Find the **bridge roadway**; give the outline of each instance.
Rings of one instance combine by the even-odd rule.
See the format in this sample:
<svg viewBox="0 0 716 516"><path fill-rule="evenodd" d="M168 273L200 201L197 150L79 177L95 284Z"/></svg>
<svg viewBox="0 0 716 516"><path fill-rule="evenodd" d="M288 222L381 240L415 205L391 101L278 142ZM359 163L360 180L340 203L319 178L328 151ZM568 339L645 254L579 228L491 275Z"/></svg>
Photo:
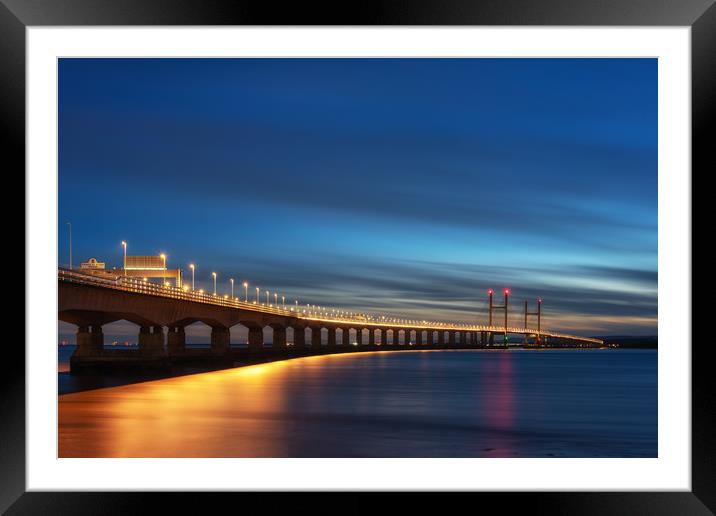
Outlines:
<svg viewBox="0 0 716 516"><path fill-rule="evenodd" d="M524 336L525 343L530 337L535 345L555 347L601 347L602 340L558 333L543 329L538 333L536 329L433 322L314 309L277 306L151 283L138 278L118 276L115 280L59 268L58 273L58 319L77 325L77 349L71 360L71 368L78 369L84 364L140 361L144 363L198 355L201 351L186 348L184 327L199 320L211 327L211 348L206 355L213 357L229 357L238 353L261 354L272 353L305 354L347 352L381 349L503 347L504 343L495 345L495 335L515 334ZM105 350L102 325L123 319L139 325L138 350ZM248 350L231 350L230 345L230 328L238 324L248 327ZM271 348L264 347L263 330L267 326L274 330ZM287 342L286 331L289 327L294 330L293 343ZM322 329L327 329L327 345L321 344ZM306 343L305 328L311 328L310 347ZM353 340L350 336L350 330L357 332ZM343 335L337 339L337 330Z"/></svg>

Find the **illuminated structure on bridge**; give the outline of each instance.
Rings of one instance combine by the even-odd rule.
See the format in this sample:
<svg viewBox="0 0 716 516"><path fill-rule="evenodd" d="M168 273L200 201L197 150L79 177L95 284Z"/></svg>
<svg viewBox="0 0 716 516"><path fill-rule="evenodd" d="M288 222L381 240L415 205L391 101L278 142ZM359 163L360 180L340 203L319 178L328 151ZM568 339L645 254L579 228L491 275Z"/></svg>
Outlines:
<svg viewBox="0 0 716 516"><path fill-rule="evenodd" d="M131 276L100 276L59 268L58 273L58 316L60 320L77 325L77 349L71 361L73 368L88 364L140 361L145 364L202 355L230 359L238 354L260 355L271 354L303 354L387 349L508 347L508 334L522 335L525 345L561 347L565 346L601 347L602 340L558 333L541 328L541 299L536 313L529 313L525 302L525 323L523 327L508 326L509 289L504 291L504 303L499 306L493 305L493 290L488 291L489 317L487 325L429 321L368 314L308 305L288 304L275 293L273 303L267 290L265 304L258 298L249 301L247 292L243 298L191 290L186 285L179 287L166 282L159 284ZM140 325L139 350L105 350L102 325L124 319ZM200 320L211 327L211 347L209 351L187 349L184 327ZM230 349L230 328L240 323L249 329L248 349ZM273 329L273 337L270 349L264 345L263 330L266 326ZM493 310L504 310L503 324L493 325ZM537 328L527 328L527 315L537 315ZM293 328L293 342L287 342L286 333L287 328ZM305 341L306 327L311 329L310 346ZM322 343L321 332L327 330L327 345ZM501 344L495 346L495 335L503 336Z"/></svg>

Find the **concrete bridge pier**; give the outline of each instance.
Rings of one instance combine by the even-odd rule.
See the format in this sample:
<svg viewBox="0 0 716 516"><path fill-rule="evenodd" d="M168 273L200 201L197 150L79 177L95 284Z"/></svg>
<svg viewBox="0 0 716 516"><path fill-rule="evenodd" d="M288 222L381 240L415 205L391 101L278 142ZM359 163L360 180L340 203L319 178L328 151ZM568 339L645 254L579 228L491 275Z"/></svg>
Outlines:
<svg viewBox="0 0 716 516"><path fill-rule="evenodd" d="M411 340L411 330L407 329L405 330L404 331L404 341L406 346L410 346Z"/></svg>
<svg viewBox="0 0 716 516"><path fill-rule="evenodd" d="M372 348L375 347L375 329L373 328L369 328L368 331L368 346Z"/></svg>
<svg viewBox="0 0 716 516"><path fill-rule="evenodd" d="M322 347L321 342L321 326L315 327L311 326L311 348L315 351L321 350Z"/></svg>
<svg viewBox="0 0 716 516"><path fill-rule="evenodd" d="M163 326L141 326L140 329L138 341L140 353L145 356L161 356L166 355L164 344Z"/></svg>
<svg viewBox="0 0 716 516"><path fill-rule="evenodd" d="M186 349L186 338L184 326L168 326L167 341L167 350L169 355L181 355Z"/></svg>
<svg viewBox="0 0 716 516"><path fill-rule="evenodd" d="M334 350L336 346L336 328L334 327L330 327L326 330L328 331L328 335L327 346L330 350Z"/></svg>
<svg viewBox="0 0 716 516"><path fill-rule="evenodd" d="M293 341L295 350L300 351L304 351L306 346L305 341L305 326L293 326L294 331L293 334L294 334Z"/></svg>
<svg viewBox="0 0 716 516"><path fill-rule="evenodd" d="M273 332L272 347L273 351L282 352L286 350L286 327L279 325L273 325L272 328Z"/></svg>
<svg viewBox="0 0 716 516"><path fill-rule="evenodd" d="M227 327L212 327L211 332L211 353L214 355L224 355L229 351L230 339L230 329Z"/></svg>
<svg viewBox="0 0 716 516"><path fill-rule="evenodd" d="M77 347L73 354L73 357L92 357L102 355L103 351L104 337L103 338L102 326L98 324L91 324L93 325L79 326L76 335L76 341Z"/></svg>
<svg viewBox="0 0 716 516"><path fill-rule="evenodd" d="M263 328L256 326L252 326L248 328L248 349L250 353L257 353L263 351ZM228 348L228 337L227 339L227 350Z"/></svg>
<svg viewBox="0 0 716 516"><path fill-rule="evenodd" d="M467 345L467 339L468 337L467 332L463 332L460 332L460 343L462 347L466 347Z"/></svg>
<svg viewBox="0 0 716 516"><path fill-rule="evenodd" d="M350 348L350 329L348 328L342 328L342 345L344 350L349 350Z"/></svg>
<svg viewBox="0 0 716 516"><path fill-rule="evenodd" d="M364 329L360 328L356 327L357 328L354 328L356 332L356 341L359 347L360 346L362 345L362 330Z"/></svg>
<svg viewBox="0 0 716 516"><path fill-rule="evenodd" d="M455 333L457 333L453 331L449 331L448 334L448 347L453 348L455 347Z"/></svg>
<svg viewBox="0 0 716 516"><path fill-rule="evenodd" d="M417 346L421 346L423 345L422 336L422 330L416 330L415 335L415 345Z"/></svg>

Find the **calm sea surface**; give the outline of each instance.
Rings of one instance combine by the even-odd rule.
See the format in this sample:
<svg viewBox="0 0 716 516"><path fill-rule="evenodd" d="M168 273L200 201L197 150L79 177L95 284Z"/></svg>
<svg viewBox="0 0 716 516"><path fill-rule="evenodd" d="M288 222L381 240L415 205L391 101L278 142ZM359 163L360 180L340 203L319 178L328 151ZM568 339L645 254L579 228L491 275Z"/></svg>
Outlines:
<svg viewBox="0 0 716 516"><path fill-rule="evenodd" d="M59 399L59 456L64 457L553 457L655 457L657 453L657 352L653 350L513 350L505 351L410 351L318 356L63 395Z"/></svg>

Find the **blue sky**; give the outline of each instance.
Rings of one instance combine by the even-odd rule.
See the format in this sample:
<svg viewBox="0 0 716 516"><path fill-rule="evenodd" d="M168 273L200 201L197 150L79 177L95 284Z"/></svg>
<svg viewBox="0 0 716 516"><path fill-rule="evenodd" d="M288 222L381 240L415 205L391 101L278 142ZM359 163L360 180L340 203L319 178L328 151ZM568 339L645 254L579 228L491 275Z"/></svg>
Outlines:
<svg viewBox="0 0 716 516"><path fill-rule="evenodd" d="M212 270L218 272L220 288L227 289L229 276L308 303L443 320L483 321L486 288L512 288L516 322L524 299L544 298L546 327L588 334L656 334L657 300L657 61L653 59L61 59L59 67L59 261L69 262L65 222L72 221L75 262L92 256L121 266L121 240L127 240L130 254L167 253L170 268L197 263L197 284L209 288Z"/></svg>

